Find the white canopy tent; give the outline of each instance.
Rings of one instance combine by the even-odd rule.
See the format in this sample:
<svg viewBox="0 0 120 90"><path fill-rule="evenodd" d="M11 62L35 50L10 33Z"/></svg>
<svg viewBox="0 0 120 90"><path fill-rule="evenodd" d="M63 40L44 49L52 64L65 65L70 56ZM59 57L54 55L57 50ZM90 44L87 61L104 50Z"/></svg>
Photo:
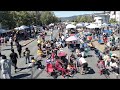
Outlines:
<svg viewBox="0 0 120 90"><path fill-rule="evenodd" d="M17 28L13 28L16 30L20 30L20 27L15 27Z"/></svg>
<svg viewBox="0 0 120 90"><path fill-rule="evenodd" d="M84 26L88 26L90 24L88 23L84 23Z"/></svg>
<svg viewBox="0 0 120 90"><path fill-rule="evenodd" d="M8 32L4 29L0 29L0 34Z"/></svg>
<svg viewBox="0 0 120 90"><path fill-rule="evenodd" d="M79 23L75 25L77 26L75 27L84 27L84 23Z"/></svg>
<svg viewBox="0 0 120 90"><path fill-rule="evenodd" d="M95 24L91 24L87 26L86 27L90 29L100 28L102 27Z"/></svg>
<svg viewBox="0 0 120 90"><path fill-rule="evenodd" d="M21 30L28 29L30 27L23 25L22 26L14 28L16 30Z"/></svg>
<svg viewBox="0 0 120 90"><path fill-rule="evenodd" d="M76 29L76 26L72 24L68 24L66 27L66 29L72 29L70 28Z"/></svg>
<svg viewBox="0 0 120 90"><path fill-rule="evenodd" d="M30 27L23 25L18 28L21 30L28 29Z"/></svg>
<svg viewBox="0 0 120 90"><path fill-rule="evenodd" d="M49 26L54 26L54 23L50 23L52 24L49 24Z"/></svg>

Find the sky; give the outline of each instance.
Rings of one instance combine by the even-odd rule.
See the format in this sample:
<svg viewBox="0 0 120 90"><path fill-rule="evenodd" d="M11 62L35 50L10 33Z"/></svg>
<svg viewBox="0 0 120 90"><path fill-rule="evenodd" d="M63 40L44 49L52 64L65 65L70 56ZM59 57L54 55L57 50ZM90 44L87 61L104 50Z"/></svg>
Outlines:
<svg viewBox="0 0 120 90"><path fill-rule="evenodd" d="M53 11L56 16L59 17L67 17L77 15L89 14L102 12L104 11Z"/></svg>

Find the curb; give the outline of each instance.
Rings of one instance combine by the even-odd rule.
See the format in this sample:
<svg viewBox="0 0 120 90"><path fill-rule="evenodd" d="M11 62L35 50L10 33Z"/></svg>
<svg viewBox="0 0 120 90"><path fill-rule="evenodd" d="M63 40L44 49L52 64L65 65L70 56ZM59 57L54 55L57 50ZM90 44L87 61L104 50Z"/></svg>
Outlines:
<svg viewBox="0 0 120 90"><path fill-rule="evenodd" d="M36 39L34 39L30 41L26 44L23 44L23 47L26 46L35 40Z"/></svg>

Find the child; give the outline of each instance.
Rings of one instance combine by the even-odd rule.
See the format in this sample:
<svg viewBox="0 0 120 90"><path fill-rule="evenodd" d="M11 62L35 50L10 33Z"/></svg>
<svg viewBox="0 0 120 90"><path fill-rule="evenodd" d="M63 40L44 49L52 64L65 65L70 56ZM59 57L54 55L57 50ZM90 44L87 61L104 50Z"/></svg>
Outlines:
<svg viewBox="0 0 120 90"><path fill-rule="evenodd" d="M31 62L28 67L33 67L36 63L37 61L33 58L35 57L31 57Z"/></svg>
<svg viewBox="0 0 120 90"><path fill-rule="evenodd" d="M38 57L41 58L43 54L43 52L41 48L38 48L37 53Z"/></svg>
<svg viewBox="0 0 120 90"><path fill-rule="evenodd" d="M69 75L72 76L73 76L74 72L75 74L75 69L74 64L73 66L70 62L67 67L67 70L69 70Z"/></svg>
<svg viewBox="0 0 120 90"><path fill-rule="evenodd" d="M30 63L30 51L27 47L23 53L23 56L25 56L26 62L27 63L25 64Z"/></svg>
<svg viewBox="0 0 120 90"><path fill-rule="evenodd" d="M104 72L105 68L105 63L103 59L102 60L102 56L101 55L97 64L98 69L99 67L99 72L101 76Z"/></svg>
<svg viewBox="0 0 120 90"><path fill-rule="evenodd" d="M36 64L37 65L37 69L41 70L43 67L42 62L41 64L41 60L38 60Z"/></svg>

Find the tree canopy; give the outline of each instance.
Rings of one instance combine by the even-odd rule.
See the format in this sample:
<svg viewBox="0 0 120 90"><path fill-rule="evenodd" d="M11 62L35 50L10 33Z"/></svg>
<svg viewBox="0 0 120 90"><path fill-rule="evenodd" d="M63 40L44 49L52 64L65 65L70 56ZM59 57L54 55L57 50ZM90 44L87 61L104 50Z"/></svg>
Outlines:
<svg viewBox="0 0 120 90"><path fill-rule="evenodd" d="M3 24L1 25L6 27L10 29L11 29L15 27L18 27L22 25L33 25L31 24L38 25L45 24L49 25L47 24L58 22L58 18L55 16L53 12L49 11L0 11L0 23Z"/></svg>
<svg viewBox="0 0 120 90"><path fill-rule="evenodd" d="M111 19L110 18L109 23L117 23L116 19Z"/></svg>
<svg viewBox="0 0 120 90"><path fill-rule="evenodd" d="M92 16L79 16L74 20L77 22L92 22L93 20Z"/></svg>
<svg viewBox="0 0 120 90"><path fill-rule="evenodd" d="M48 11L44 11L46 12L41 13L41 20L42 24L47 24L47 25L51 23L58 22L58 18L53 14L55 13Z"/></svg>

